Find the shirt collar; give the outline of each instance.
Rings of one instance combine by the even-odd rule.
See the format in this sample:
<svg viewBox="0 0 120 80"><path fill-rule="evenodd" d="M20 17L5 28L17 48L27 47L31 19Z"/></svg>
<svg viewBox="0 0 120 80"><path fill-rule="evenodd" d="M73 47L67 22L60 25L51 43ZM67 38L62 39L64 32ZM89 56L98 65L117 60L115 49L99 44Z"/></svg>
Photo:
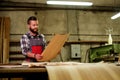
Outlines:
<svg viewBox="0 0 120 80"><path fill-rule="evenodd" d="M35 37L29 33L31 32L27 32L26 34L30 37L33 38L31 37ZM40 37L41 37L41 35L39 33L35 36Z"/></svg>

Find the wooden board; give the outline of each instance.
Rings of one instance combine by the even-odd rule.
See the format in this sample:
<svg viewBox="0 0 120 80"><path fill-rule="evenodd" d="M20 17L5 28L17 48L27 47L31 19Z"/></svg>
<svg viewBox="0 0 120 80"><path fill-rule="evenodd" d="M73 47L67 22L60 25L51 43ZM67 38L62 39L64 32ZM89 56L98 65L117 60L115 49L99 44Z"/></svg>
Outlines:
<svg viewBox="0 0 120 80"><path fill-rule="evenodd" d="M60 35L61 34L56 34L51 40L47 47L45 49L42 54L43 58L40 60L38 61L49 61L57 56L59 52L63 46L68 37L68 34Z"/></svg>
<svg viewBox="0 0 120 80"><path fill-rule="evenodd" d="M3 37L2 32L3 28L2 30L3 26L2 28L3 24L3 19L4 18L0 17L0 63L2 63L3 59L2 61L3 57L2 59L3 54L2 56L3 48L2 49L3 45L2 47L3 43L1 42L3 42L3 38L1 37Z"/></svg>
<svg viewBox="0 0 120 80"><path fill-rule="evenodd" d="M0 63L8 63L9 57L9 45L10 31L10 18L8 17L0 17Z"/></svg>
<svg viewBox="0 0 120 80"><path fill-rule="evenodd" d="M71 65L60 65L54 66L56 65L52 66L46 66L47 72L48 72L49 80L120 80L120 67L115 65L115 64L98 63L97 63L82 63L84 64L80 64L76 65L78 64L73 65L69 64Z"/></svg>
<svg viewBox="0 0 120 80"><path fill-rule="evenodd" d="M3 30L3 61L4 65L5 63L9 63L9 46L10 32L10 18L8 17L4 17L4 21Z"/></svg>

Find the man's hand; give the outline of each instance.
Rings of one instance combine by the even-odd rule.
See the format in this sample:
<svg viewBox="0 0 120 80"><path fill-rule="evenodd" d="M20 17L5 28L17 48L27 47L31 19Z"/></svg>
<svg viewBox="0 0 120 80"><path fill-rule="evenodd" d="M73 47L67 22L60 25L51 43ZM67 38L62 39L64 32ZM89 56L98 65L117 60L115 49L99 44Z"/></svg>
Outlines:
<svg viewBox="0 0 120 80"><path fill-rule="evenodd" d="M35 59L38 60L42 59L42 56L39 54L35 54Z"/></svg>

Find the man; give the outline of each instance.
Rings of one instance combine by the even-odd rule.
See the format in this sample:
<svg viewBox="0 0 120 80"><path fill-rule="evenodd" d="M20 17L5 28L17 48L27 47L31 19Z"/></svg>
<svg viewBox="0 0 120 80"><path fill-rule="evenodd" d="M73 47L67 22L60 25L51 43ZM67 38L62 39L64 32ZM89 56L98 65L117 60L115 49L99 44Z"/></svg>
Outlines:
<svg viewBox="0 0 120 80"><path fill-rule="evenodd" d="M45 47L45 39L43 34L39 34L38 31L38 21L36 17L34 16L32 16L28 18L27 23L29 30L26 34L23 35L20 41L22 52L23 56L24 54L26 58L25 60L29 62L38 62L36 61L42 59L42 58L41 54Z"/></svg>

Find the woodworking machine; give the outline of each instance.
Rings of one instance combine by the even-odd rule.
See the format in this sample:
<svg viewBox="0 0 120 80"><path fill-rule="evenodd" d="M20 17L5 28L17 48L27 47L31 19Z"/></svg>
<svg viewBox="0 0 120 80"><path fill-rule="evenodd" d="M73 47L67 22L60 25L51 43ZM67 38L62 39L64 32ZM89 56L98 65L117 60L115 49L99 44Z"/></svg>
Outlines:
<svg viewBox="0 0 120 80"><path fill-rule="evenodd" d="M98 47L90 48L89 51L89 57L88 55L89 59L89 62L94 62L104 61L108 61L112 62L110 61L114 62L118 60L118 55L120 52L120 44L113 44L111 45L106 45Z"/></svg>

